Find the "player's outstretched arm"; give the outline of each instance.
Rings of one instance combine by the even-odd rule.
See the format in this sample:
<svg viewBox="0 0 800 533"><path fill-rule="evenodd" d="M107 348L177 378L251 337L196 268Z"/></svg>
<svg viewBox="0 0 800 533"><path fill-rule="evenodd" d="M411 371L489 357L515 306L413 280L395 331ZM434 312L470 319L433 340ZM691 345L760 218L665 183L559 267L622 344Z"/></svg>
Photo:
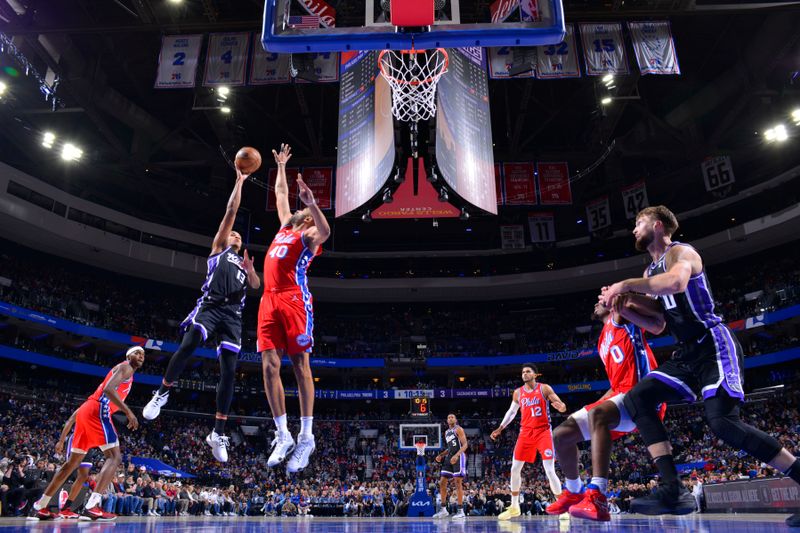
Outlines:
<svg viewBox="0 0 800 533"><path fill-rule="evenodd" d="M76 409L71 415L65 424L60 435L57 443L55 447L55 452L61 454L64 450L64 445L66 441L67 436L73 427L75 423L77 415L78 409Z"/></svg>
<svg viewBox="0 0 800 533"><path fill-rule="evenodd" d="M137 419L133 412L122 400L118 395L116 389L119 384L132 377L134 370L128 363L121 363L114 368L111 378L104 387L103 392L115 406L126 414L128 421L127 427L132 430L137 429L139 424Z"/></svg>
<svg viewBox="0 0 800 533"><path fill-rule="evenodd" d="M666 322L662 313L652 314L645 314L640 311L641 308L636 303L631 301L631 297L642 295L627 294L623 294L616 297L612 304L612 310L616 322L621 322L620 318L636 325L650 333L657 335L662 333L666 327Z"/></svg>
<svg viewBox="0 0 800 533"><path fill-rule="evenodd" d="M227 204L225 213L221 222L217 233L214 238L212 246L212 255L220 253L226 248L229 237L234 225L236 215L238 211L241 199L241 192L244 181L250 176L243 174L237 169L237 177L235 185Z"/></svg>
<svg viewBox="0 0 800 533"><path fill-rule="evenodd" d="M502 432L514 419L520 407L519 402L519 390L515 390L512 396L512 402L501 423L499 427L492 432L490 436L492 440L496 440Z"/></svg>
<svg viewBox="0 0 800 533"><path fill-rule="evenodd" d="M329 224L327 220L317 204L312 191L305 183L302 178L302 175L298 173L297 179L297 183L300 190L299 196L303 204L307 206L315 222L315 226L309 229L304 233L304 237L308 246L314 251L329 238L331 231Z"/></svg>
<svg viewBox="0 0 800 533"><path fill-rule="evenodd" d="M554 408L558 411L562 413L566 412L567 408L565 404L558 396L554 391L550 385L545 385L541 388L543 388L543 394L548 400Z"/></svg>
<svg viewBox="0 0 800 533"><path fill-rule="evenodd" d="M291 156L291 148L288 144L282 143L279 152L272 150L273 155L277 166L276 180L275 184L276 204L281 227L287 225L292 215L289 200L289 190L286 173L286 165Z"/></svg>
<svg viewBox="0 0 800 533"><path fill-rule="evenodd" d="M261 282L255 269L253 260L248 254L247 250L244 250L243 266L245 271L247 275L247 280L248 284L251 288L256 289L260 288Z"/></svg>

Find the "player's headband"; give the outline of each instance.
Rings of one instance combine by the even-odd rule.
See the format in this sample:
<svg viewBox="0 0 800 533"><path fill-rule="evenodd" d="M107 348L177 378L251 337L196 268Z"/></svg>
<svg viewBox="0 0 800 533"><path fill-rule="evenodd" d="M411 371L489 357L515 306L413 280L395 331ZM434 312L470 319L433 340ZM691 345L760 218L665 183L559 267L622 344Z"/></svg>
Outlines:
<svg viewBox="0 0 800 533"><path fill-rule="evenodd" d="M144 354L144 351L143 347L139 346L131 346L126 352L126 357L128 357L137 351L142 351Z"/></svg>

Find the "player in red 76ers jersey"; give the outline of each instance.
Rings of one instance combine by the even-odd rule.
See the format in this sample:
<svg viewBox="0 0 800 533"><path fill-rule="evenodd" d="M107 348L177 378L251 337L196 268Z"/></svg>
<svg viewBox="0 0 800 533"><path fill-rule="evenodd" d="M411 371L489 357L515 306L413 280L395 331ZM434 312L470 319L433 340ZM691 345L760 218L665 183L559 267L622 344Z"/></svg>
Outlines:
<svg viewBox="0 0 800 533"><path fill-rule="evenodd" d="M524 464L535 462L538 454L542 456L543 466L553 493L557 496L561 493L561 484L555 472L553 441L549 410L550 403L560 412L566 412L566 406L549 385L536 382L537 372L535 365L527 364L522 366L522 376L523 386L514 391L511 405L499 427L491 433L491 439L496 440L502 432L513 420L518 410L522 410L520 429L515 448L511 470L511 484L512 499L511 506L497 517L501 520L507 520L520 515L519 496L521 485L521 474Z"/></svg>
<svg viewBox="0 0 800 533"><path fill-rule="evenodd" d="M593 317L604 324L598 342L598 352L609 378L610 388L599 400L583 407L572 415L554 431L555 448L561 468L566 478L565 489L554 504L548 506L546 513L553 515L569 512L571 516L609 522L610 518L605 493L607 488L612 440L633 431L636 427L623 403L626 393L646 375L657 367L657 362L645 339L643 329L658 335L665 328L665 322L657 301L642 295L626 295L617 299L613 309L608 309L599 302L595 305ZM577 442L591 440L593 478L585 488L579 476ZM667 406L663 403L660 408L662 420Z"/></svg>
<svg viewBox="0 0 800 533"><path fill-rule="evenodd" d="M92 448L98 447L105 455L105 461L98 478L95 491L91 493L83 514L84 519L104 521L114 520L116 515L104 512L101 507L102 494L108 487L122 461L117 433L110 415L119 410L124 412L128 420L127 427L132 430L138 428L138 420L132 411L125 403L133 382L133 374L144 364L145 354L143 347L135 346L128 349L126 353L126 361L116 365L108 373L96 390L81 406L75 413L75 427L67 460L58 470L40 498L35 502L29 519L38 520L52 520L58 516L49 511L49 503L69 477L80 465L83 459Z"/></svg>
<svg viewBox="0 0 800 533"><path fill-rule="evenodd" d="M262 357L262 369L266 396L277 428L276 437L273 441L273 450L268 460L268 466L273 467L283 461L290 450L295 449L287 464L287 471L293 473L305 468L315 448L315 443L312 431L314 388L309 359L313 344L313 302L307 281L307 271L314 257L322 253L322 245L330 236L330 228L311 191L298 173L296 182L299 188L299 198L306 207L292 214L289 204L289 191L285 168L291 156L291 148L283 143L280 152L272 151L278 167L275 188L278 213L281 226L266 254L264 265L264 291L258 312L257 348ZM284 390L280 375L281 358L285 353L289 356L298 385L301 421L301 429L296 446L287 426Z"/></svg>

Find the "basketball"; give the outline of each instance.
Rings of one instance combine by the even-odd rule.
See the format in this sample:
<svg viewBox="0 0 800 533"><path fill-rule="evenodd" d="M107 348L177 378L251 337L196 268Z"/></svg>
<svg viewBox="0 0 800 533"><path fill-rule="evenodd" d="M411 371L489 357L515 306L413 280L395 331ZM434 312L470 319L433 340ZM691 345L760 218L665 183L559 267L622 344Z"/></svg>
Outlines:
<svg viewBox="0 0 800 533"><path fill-rule="evenodd" d="M242 147L237 153L235 159L235 165L237 169L244 174L251 174L259 169L262 161L260 153L255 148L249 147Z"/></svg>

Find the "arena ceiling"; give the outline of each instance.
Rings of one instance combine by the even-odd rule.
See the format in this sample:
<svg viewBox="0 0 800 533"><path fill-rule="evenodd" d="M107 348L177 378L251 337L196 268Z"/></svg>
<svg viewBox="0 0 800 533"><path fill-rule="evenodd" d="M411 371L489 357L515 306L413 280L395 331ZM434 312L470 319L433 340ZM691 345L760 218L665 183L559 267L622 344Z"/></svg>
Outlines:
<svg viewBox="0 0 800 533"><path fill-rule="evenodd" d="M50 67L60 79L56 94L63 105L54 112L35 81L6 53L0 55L0 67L16 67L19 76L5 75L11 86L0 102L0 159L81 197L160 223L212 234L232 183L232 174L222 154L243 145L257 146L264 154L284 141L293 144L297 164L336 164L338 84L298 84L235 88L230 99L231 114L219 113L210 89L154 90L153 84L162 34L259 30L263 2L254 0L185 0L178 6L166 0L0 0L0 28L43 73ZM651 202L664 202L679 212L714 199L703 189L697 169L704 156L721 153L733 154L737 170L737 185L743 188L797 162L799 150L765 148L760 132L789 108L800 106L800 10L796 4L729 4L673 0L565 0L568 21L671 19L682 76L629 76L620 81L619 96L632 97L605 108L599 104L599 79L489 82L496 161L567 160L573 172L601 163L573 186L574 205L556 210L559 239L586 236L586 227L578 225L586 201L645 177ZM474 217L468 222L448 219L433 230L430 221L379 221L357 233L361 220L336 221L336 245L339 250L452 249L498 248L500 224L523 223L528 209L506 209L497 217ZM79 164L65 165L57 155L42 149L40 134L50 129L81 144L87 154ZM254 225L266 233L276 226L274 213L264 213L265 191L250 186L243 202ZM488 15L488 1L461 1L463 19L476 21ZM352 0L332 1L342 19L361 17ZM767 207L756 202L751 207L755 216Z"/></svg>

